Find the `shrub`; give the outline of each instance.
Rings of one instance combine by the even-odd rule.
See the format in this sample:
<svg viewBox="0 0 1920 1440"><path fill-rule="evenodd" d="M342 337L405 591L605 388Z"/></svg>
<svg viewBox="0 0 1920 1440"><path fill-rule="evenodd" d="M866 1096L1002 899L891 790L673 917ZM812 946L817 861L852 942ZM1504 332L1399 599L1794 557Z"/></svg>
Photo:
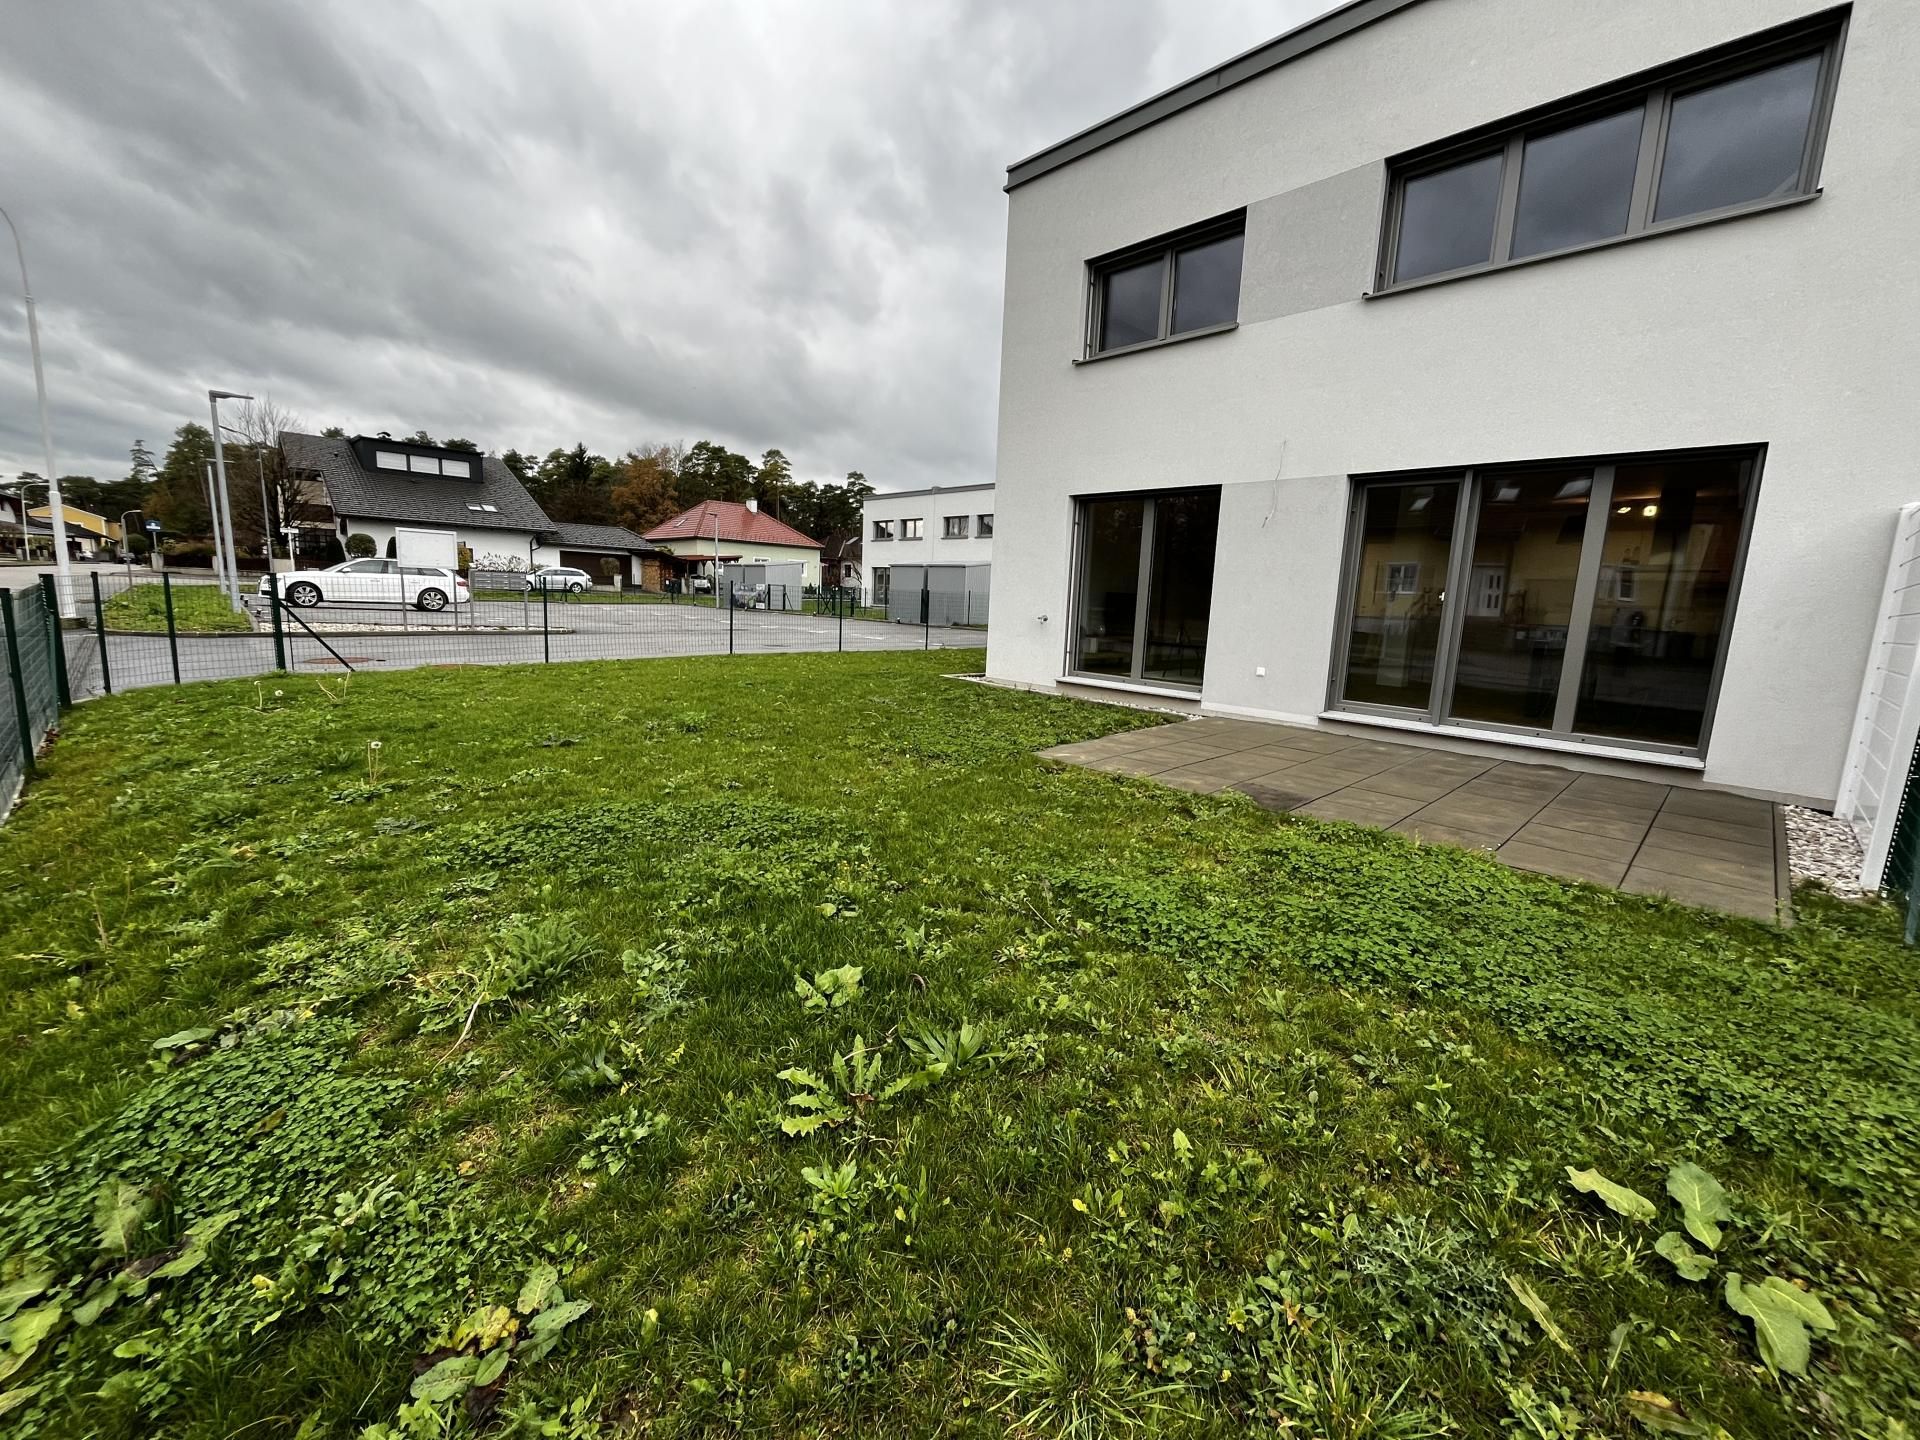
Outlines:
<svg viewBox="0 0 1920 1440"><path fill-rule="evenodd" d="M151 546L146 536L138 533L127 535L124 547L128 555L135 559L142 559L149 553Z"/></svg>
<svg viewBox="0 0 1920 1440"><path fill-rule="evenodd" d="M347 537L344 548L347 555L354 558L366 558L374 556L376 552L376 545L371 536L361 532L355 532Z"/></svg>
<svg viewBox="0 0 1920 1440"><path fill-rule="evenodd" d="M528 571L527 560L519 556L488 553L479 556L473 561L472 568L482 571L494 571L516 573Z"/></svg>

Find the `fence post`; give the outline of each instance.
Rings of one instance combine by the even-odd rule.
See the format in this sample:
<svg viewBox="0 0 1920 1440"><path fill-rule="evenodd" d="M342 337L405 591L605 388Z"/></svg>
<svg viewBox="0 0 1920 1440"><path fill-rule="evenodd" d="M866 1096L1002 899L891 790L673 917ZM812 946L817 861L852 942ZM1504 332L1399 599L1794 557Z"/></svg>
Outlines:
<svg viewBox="0 0 1920 1440"><path fill-rule="evenodd" d="M277 575L269 573L263 585L268 595L272 629L274 640L275 666L277 670L284 671L288 669L286 643Z"/></svg>
<svg viewBox="0 0 1920 1440"><path fill-rule="evenodd" d="M172 677L176 685L181 684L181 677L177 639L177 630L170 575L162 571L164 610Z"/></svg>
<svg viewBox="0 0 1920 1440"><path fill-rule="evenodd" d="M0 587L0 612L4 617L5 640L9 672L26 775L35 774L35 762L30 715L27 703L18 640L13 594L10 588Z"/></svg>
<svg viewBox="0 0 1920 1440"><path fill-rule="evenodd" d="M723 591L728 620L729 655L735 654L734 641L734 609L731 583L723 582L716 592L716 599L720 599Z"/></svg>
<svg viewBox="0 0 1920 1440"><path fill-rule="evenodd" d="M845 608L837 596L833 607L837 617L837 652L844 652L844 630Z"/></svg>
<svg viewBox="0 0 1920 1440"><path fill-rule="evenodd" d="M90 576L100 659L103 691L110 696L113 692L111 679L106 628L104 622L104 609L98 572L96 569Z"/></svg>
<svg viewBox="0 0 1920 1440"><path fill-rule="evenodd" d="M61 618L54 578L49 575L41 575L40 580L49 627L50 646L54 665L58 703L61 710L69 709L72 704Z"/></svg>
<svg viewBox="0 0 1920 1440"><path fill-rule="evenodd" d="M923 649L930 649L930 589L923 585L921 607L923 622Z"/></svg>
<svg viewBox="0 0 1920 1440"><path fill-rule="evenodd" d="M551 663L550 642L549 611L549 603L550 588L543 578L540 588L542 599L543 663Z"/></svg>

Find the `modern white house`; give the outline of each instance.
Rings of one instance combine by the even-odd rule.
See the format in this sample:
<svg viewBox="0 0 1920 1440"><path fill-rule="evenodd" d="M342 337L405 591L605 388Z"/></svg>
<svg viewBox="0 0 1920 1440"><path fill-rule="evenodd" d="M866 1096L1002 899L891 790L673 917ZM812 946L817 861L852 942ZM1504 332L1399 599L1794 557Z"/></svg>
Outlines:
<svg viewBox="0 0 1920 1440"><path fill-rule="evenodd" d="M1359 0L1011 166L997 471L999 570L988 676L1014 684L1312 726L1832 806L1849 757L1900 508L1920 496L1913 437L1920 404L1920 4L1885 0L1822 9L1803 0L1618 0L1603 6L1541 6L1534 0Z"/></svg>
<svg viewBox="0 0 1920 1440"><path fill-rule="evenodd" d="M898 611L908 595L925 589L959 597L938 608L935 618L952 613L984 623L990 583L995 521L995 486L984 483L878 493L868 496L863 504L862 537L868 588L875 603ZM895 618L920 619L901 610Z"/></svg>

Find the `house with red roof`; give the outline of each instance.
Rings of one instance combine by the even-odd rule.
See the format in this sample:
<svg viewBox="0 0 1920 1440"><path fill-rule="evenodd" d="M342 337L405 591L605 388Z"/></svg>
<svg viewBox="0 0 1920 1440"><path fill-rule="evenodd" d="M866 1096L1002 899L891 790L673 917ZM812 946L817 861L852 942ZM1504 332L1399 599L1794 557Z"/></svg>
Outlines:
<svg viewBox="0 0 1920 1440"><path fill-rule="evenodd" d="M712 580L719 566L800 565L804 586L819 586L821 569L821 543L761 511L755 501L705 500L647 532L644 538L665 553L670 576L684 580L700 574Z"/></svg>

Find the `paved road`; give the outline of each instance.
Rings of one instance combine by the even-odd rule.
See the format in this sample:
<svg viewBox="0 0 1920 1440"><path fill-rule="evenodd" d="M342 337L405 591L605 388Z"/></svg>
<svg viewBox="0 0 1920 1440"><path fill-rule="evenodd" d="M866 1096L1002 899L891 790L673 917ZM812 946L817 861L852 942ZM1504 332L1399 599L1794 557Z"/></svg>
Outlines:
<svg viewBox="0 0 1920 1440"><path fill-rule="evenodd" d="M289 670L302 674L342 674L336 653L357 670L384 671L429 665L529 663L735 653L783 653L979 647L986 642L984 629L836 619L830 616L657 604L562 604L556 600L548 609L550 633L540 631L540 607L515 601L485 602L436 615L382 606L324 605L290 614L285 624ZM274 640L265 624L254 634L179 637L173 652L164 636L108 633L106 656L115 690L173 683L176 653L181 681L266 675L275 669ZM94 635L68 632L71 669L82 694L98 694L102 687ZM355 626L402 624L406 630L354 631ZM474 628L523 625L529 629Z"/></svg>

